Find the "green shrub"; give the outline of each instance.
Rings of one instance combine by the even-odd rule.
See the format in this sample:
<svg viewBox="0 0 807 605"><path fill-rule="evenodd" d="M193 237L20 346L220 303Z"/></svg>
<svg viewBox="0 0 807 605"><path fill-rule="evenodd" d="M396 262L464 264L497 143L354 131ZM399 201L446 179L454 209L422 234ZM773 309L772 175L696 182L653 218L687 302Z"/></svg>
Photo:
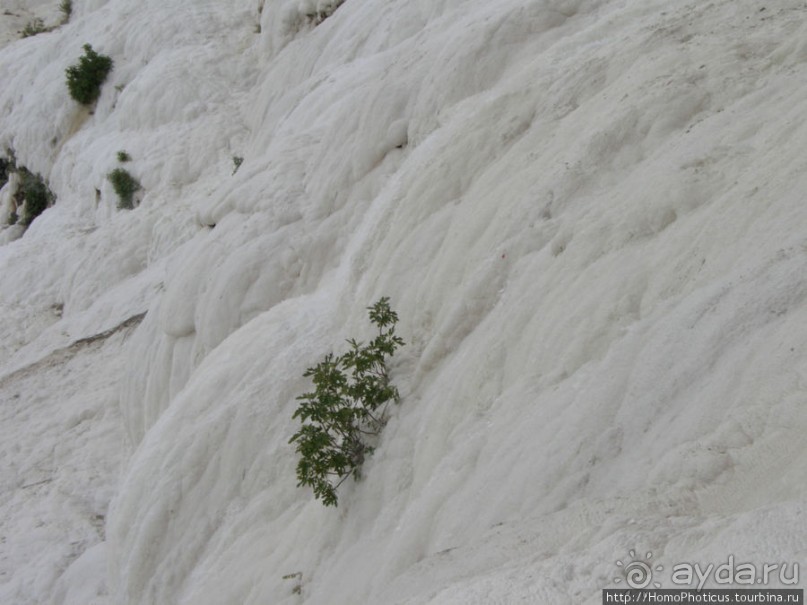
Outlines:
<svg viewBox="0 0 807 605"><path fill-rule="evenodd" d="M24 204L22 217L20 219L20 224L27 227L37 217L54 201L54 196L40 175L31 173L27 168L23 167L18 169L21 179L20 186L15 196L18 208Z"/></svg>
<svg viewBox="0 0 807 605"><path fill-rule="evenodd" d="M131 156L125 151L122 150L117 152L117 158L119 162L123 163L127 162L131 160Z"/></svg>
<svg viewBox="0 0 807 605"><path fill-rule="evenodd" d="M398 389L390 381L385 361L405 342L395 334L396 313L390 309L388 298L384 297L368 309L371 322L378 327L378 335L367 344L349 340L350 350L342 356L335 357L331 352L318 364L305 372L303 376L312 378L315 389L296 398L301 402L292 417L302 422L301 428L288 442L296 444L296 451L300 456L297 468L298 486L312 486L316 499L321 499L325 506L335 506L338 502L336 490L350 475L358 479L364 458L374 450L367 441L379 434L386 422L386 407L390 401L399 402Z"/></svg>
<svg viewBox="0 0 807 605"><path fill-rule="evenodd" d="M62 23L67 23L72 15L72 0L62 0L59 6L59 8L62 13Z"/></svg>
<svg viewBox="0 0 807 605"><path fill-rule="evenodd" d="M331 0L331 2L325 4L319 9L306 13L307 20L315 26L320 24L329 17L343 4L345 0Z"/></svg>
<svg viewBox="0 0 807 605"><path fill-rule="evenodd" d="M40 18L34 18L33 20L29 21L23 29L21 33L22 37L25 38L50 31L51 31L51 28L47 28L44 24L44 21Z"/></svg>
<svg viewBox="0 0 807 605"><path fill-rule="evenodd" d="M88 43L83 46L85 52L84 56L80 57L78 63L66 69L67 84L71 97L78 102L85 105L89 105L96 101L100 94L100 89L114 63L110 57L96 53Z"/></svg>
<svg viewBox="0 0 807 605"><path fill-rule="evenodd" d="M119 198L118 209L131 209L134 207L133 200L135 192L141 189L139 182L133 178L129 172L121 168L116 168L110 172L107 176Z"/></svg>
<svg viewBox="0 0 807 605"><path fill-rule="evenodd" d="M10 171L11 173L14 169L13 161L5 158L0 157L0 190L8 181Z"/></svg>

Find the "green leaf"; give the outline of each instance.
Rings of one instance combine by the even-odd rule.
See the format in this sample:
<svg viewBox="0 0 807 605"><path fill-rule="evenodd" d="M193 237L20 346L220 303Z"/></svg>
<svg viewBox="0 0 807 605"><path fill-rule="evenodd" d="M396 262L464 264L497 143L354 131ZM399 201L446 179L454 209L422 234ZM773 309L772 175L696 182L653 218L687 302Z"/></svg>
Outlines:
<svg viewBox="0 0 807 605"><path fill-rule="evenodd" d="M311 486L315 496L327 506L336 506L338 501L336 489L349 477L360 478L363 461L374 450L365 440L379 432L386 422L384 411L376 412L383 404L400 399L397 388L390 384L386 364L387 359L405 342L394 334L394 325L399 318L389 305L389 299L385 297L368 309L371 322L379 327L379 334L367 344L353 339L346 340L351 350L339 357L329 352L320 363L304 372L303 376L311 379L315 389L295 398L300 403L291 418L300 420L302 426L290 439L300 457L297 467L298 486Z"/></svg>

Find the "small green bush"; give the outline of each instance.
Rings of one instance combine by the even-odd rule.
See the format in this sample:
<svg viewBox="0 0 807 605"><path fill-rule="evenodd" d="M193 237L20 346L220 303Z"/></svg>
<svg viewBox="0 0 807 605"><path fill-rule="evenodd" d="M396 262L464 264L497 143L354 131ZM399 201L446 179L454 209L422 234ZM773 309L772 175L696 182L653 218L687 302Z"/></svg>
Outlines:
<svg viewBox="0 0 807 605"><path fill-rule="evenodd" d="M78 102L85 105L89 105L96 101L100 95L100 89L114 63L110 57L96 53L88 43L83 46L85 52L84 56L80 57L78 63L66 69L67 84L71 97Z"/></svg>
<svg viewBox="0 0 807 605"><path fill-rule="evenodd" d="M141 189L139 182L127 171L121 168L116 168L110 172L107 176L119 198L118 209L131 209L134 207L133 202L135 192Z"/></svg>
<svg viewBox="0 0 807 605"><path fill-rule="evenodd" d="M329 17L343 4L345 0L331 0L331 2L325 4L319 9L306 13L307 20L315 26L320 24Z"/></svg>
<svg viewBox="0 0 807 605"><path fill-rule="evenodd" d="M11 173L14 169L13 161L5 158L0 157L0 190L8 181L10 171Z"/></svg>
<svg viewBox="0 0 807 605"><path fill-rule="evenodd" d="M232 173L233 176L238 170L243 162L243 157L237 156L233 156L232 159L234 167Z"/></svg>
<svg viewBox="0 0 807 605"><path fill-rule="evenodd" d="M316 366L307 370L303 376L312 378L315 389L296 398L301 402L293 416L303 424L288 442L296 444L296 450L300 457L297 467L298 486L312 486L316 499L321 499L325 506L336 506L338 502L336 490L350 475L358 479L364 458L374 450L367 441L379 434L386 422L386 407L390 401L399 402L398 390L390 381L385 361L405 342L394 333L398 315L390 309L388 298L384 297L368 309L371 322L378 327L378 335L367 344L349 340L350 350L342 356L335 357L331 352Z"/></svg>
<svg viewBox="0 0 807 605"><path fill-rule="evenodd" d="M72 0L62 0L59 6L59 8L62 13L62 23L67 23L72 15Z"/></svg>
<svg viewBox="0 0 807 605"><path fill-rule="evenodd" d="M21 33L22 37L25 38L50 31L52 29L46 27L43 20L40 18L34 18L33 20L29 21L23 29Z"/></svg>
<svg viewBox="0 0 807 605"><path fill-rule="evenodd" d="M18 171L21 177L21 184L15 196L17 207L23 206L23 213L20 219L20 224L27 227L37 217L54 201L55 197L45 183L41 175L31 173L26 167L21 167Z"/></svg>
<svg viewBox="0 0 807 605"><path fill-rule="evenodd" d="M119 162L123 163L127 162L131 160L131 156L125 151L122 150L117 152L117 158Z"/></svg>

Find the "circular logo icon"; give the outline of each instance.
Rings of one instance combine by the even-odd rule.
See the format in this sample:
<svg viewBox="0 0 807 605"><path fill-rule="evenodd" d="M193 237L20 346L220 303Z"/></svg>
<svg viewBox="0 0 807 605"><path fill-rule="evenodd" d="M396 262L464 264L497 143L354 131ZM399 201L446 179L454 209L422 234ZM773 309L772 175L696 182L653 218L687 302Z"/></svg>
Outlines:
<svg viewBox="0 0 807 605"><path fill-rule="evenodd" d="M653 582L653 571L663 571L663 565L658 565L654 568L651 563L652 556L652 552L648 552L643 560L637 559L635 550L630 550L629 553L630 560L625 562L617 560L616 565L622 569L622 577L618 577L614 578L614 582L618 584L624 580L628 586L633 589L643 589L648 587L652 581L654 588L661 588L660 582Z"/></svg>

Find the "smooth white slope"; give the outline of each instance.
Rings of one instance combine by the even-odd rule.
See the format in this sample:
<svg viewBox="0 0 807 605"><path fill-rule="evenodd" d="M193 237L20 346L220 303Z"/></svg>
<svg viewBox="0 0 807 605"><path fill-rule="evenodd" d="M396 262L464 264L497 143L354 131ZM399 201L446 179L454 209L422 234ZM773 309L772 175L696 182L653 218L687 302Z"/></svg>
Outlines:
<svg viewBox="0 0 807 605"><path fill-rule="evenodd" d="M347 2L315 29L303 20L314 4L291 1L237 7L180 0L134 5L121 0L88 8L65 30L5 48L1 68L22 89L31 77L13 73L16 61L41 70L42 98L4 96L1 135L31 166L48 173L61 200L21 240L0 249L3 277L4 341L29 342L8 365L21 366L63 343L59 328L86 337L149 307L129 346L119 399L132 452L107 524L112 603L386 603L597 602L630 548L651 552L668 567L680 561L797 561L804 555L805 301L804 116L805 17L804 3L786 0L762 11L756 2L729 0L703 5L649 1ZM403 394L361 483L342 486L338 510L324 509L294 483L293 398L307 387L301 372L348 336L368 336L364 306L390 295L408 344L392 369ZM116 70L91 118L70 107L59 76L71 57L55 60L87 39L116 58ZM130 151L147 195L134 213L117 212L105 177L119 148ZM19 328L19 314L36 319L57 296L65 306L65 318L46 331ZM27 252L55 240L67 270ZM62 586L96 567L82 559L64 575ZM59 234L77 223L98 227L92 236ZM64 137L62 147L47 149L47 132ZM230 175L234 154L245 158L237 174Z"/></svg>
<svg viewBox="0 0 807 605"><path fill-rule="evenodd" d="M122 468L125 450L121 445L124 435L118 403L116 377L124 370L123 331L107 339L79 344L58 351L16 373L6 374L0 381L0 419L3 435L0 451L0 537L0 600L4 603L86 603L107 603L105 524L109 504Z"/></svg>

